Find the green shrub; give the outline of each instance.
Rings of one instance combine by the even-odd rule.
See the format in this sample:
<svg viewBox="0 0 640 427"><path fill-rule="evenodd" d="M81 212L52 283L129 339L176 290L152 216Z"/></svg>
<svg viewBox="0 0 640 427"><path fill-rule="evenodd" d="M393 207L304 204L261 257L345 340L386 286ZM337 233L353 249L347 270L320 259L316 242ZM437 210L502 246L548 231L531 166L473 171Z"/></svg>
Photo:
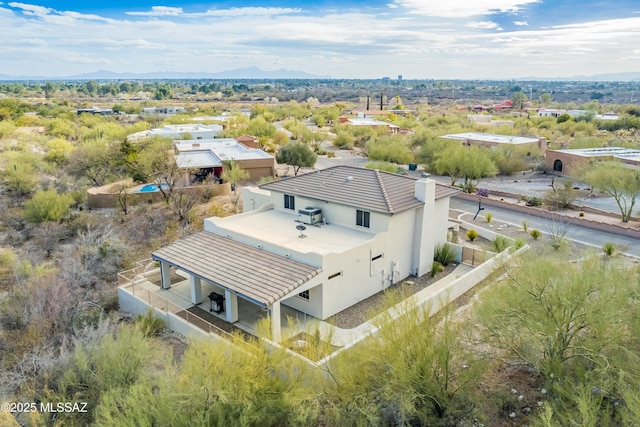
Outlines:
<svg viewBox="0 0 640 427"><path fill-rule="evenodd" d="M394 163L383 161L369 161L363 166L368 169L379 170L388 172L392 173L396 173L398 167L399 166Z"/></svg>
<svg viewBox="0 0 640 427"><path fill-rule="evenodd" d="M497 235L491 242L493 250L498 253L502 252L508 248L511 244L511 241L507 238L506 237L501 235Z"/></svg>
<svg viewBox="0 0 640 427"><path fill-rule="evenodd" d="M466 235L469 240L473 242L479 235L477 231L473 229L466 231Z"/></svg>
<svg viewBox="0 0 640 427"><path fill-rule="evenodd" d="M487 222L491 222L492 218L493 218L493 214L489 213L487 213L486 216L486 220Z"/></svg>
<svg viewBox="0 0 640 427"><path fill-rule="evenodd" d="M528 231L528 224L527 222L523 220L521 223L522 225L523 231L526 232Z"/></svg>
<svg viewBox="0 0 640 427"><path fill-rule="evenodd" d="M431 272L431 276L434 277L439 273L444 271L444 266L438 262L436 261L434 261L432 265Z"/></svg>
<svg viewBox="0 0 640 427"><path fill-rule="evenodd" d="M446 266L455 260L455 252L453 248L449 245L445 243L446 244L440 244L436 245L434 253L434 261L436 261L444 266Z"/></svg>
<svg viewBox="0 0 640 427"><path fill-rule="evenodd" d="M149 337L154 336L164 327L164 321L158 318L154 315L153 309L150 308L146 310L144 315L137 316L136 321L136 325L145 337Z"/></svg>
<svg viewBox="0 0 640 427"><path fill-rule="evenodd" d="M602 247L603 252L607 257L611 257L614 253L616 248L615 249L615 244L612 242L606 242Z"/></svg>
<svg viewBox="0 0 640 427"><path fill-rule="evenodd" d="M24 215L27 220L34 223L39 223L47 221L59 221L70 213L72 204L74 203L73 197L67 194L59 194L54 190L38 190L29 201L24 204Z"/></svg>
<svg viewBox="0 0 640 427"><path fill-rule="evenodd" d="M521 248L525 245L525 243L524 239L520 238L518 238L514 240L514 249L517 250Z"/></svg>
<svg viewBox="0 0 640 427"><path fill-rule="evenodd" d="M539 197L535 196L528 196L530 197L526 197L525 201L527 206L536 207L538 207L542 205L543 204L543 200Z"/></svg>
<svg viewBox="0 0 640 427"><path fill-rule="evenodd" d="M536 240L542 236L542 232L541 231L537 229L534 229L530 231L530 234L533 239Z"/></svg>

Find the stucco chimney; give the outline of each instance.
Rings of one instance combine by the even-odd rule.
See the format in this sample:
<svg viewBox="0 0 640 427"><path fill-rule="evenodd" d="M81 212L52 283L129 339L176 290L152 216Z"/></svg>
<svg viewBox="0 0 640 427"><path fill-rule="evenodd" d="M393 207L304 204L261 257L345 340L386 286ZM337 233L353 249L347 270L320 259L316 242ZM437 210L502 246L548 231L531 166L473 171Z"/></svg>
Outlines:
<svg viewBox="0 0 640 427"><path fill-rule="evenodd" d="M436 235L434 230L436 215L436 206L435 199L436 181L428 178L424 178L415 182L415 197L425 204L417 209L414 226L414 234L412 264L412 271L415 271L418 276L425 274L430 270L432 264L434 249L436 241Z"/></svg>
<svg viewBox="0 0 640 427"><path fill-rule="evenodd" d="M414 196L419 200L426 203L435 200L435 191L436 181L432 179L427 178L423 178L415 182Z"/></svg>

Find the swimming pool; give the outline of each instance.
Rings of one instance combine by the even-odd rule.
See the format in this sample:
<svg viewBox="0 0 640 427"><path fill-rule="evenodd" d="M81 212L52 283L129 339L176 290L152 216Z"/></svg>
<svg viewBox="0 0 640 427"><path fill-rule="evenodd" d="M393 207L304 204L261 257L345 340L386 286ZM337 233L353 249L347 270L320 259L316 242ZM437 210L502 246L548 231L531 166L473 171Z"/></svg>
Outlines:
<svg viewBox="0 0 640 427"><path fill-rule="evenodd" d="M137 192L139 193L154 192L159 191L158 185L154 184L149 184L140 188ZM170 187L166 184L161 184L161 188L166 190Z"/></svg>

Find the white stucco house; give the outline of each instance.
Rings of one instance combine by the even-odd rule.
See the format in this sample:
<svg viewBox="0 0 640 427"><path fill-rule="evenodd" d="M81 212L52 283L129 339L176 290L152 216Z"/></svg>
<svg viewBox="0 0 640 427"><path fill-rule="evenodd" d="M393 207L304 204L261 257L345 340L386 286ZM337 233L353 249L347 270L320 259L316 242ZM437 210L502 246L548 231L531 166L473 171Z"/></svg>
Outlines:
<svg viewBox="0 0 640 427"><path fill-rule="evenodd" d="M154 107L143 108L142 113L145 114L157 114L172 115L177 114L186 113L187 111L185 107L177 106L178 107L170 106L156 106Z"/></svg>
<svg viewBox="0 0 640 427"><path fill-rule="evenodd" d="M221 125L215 124L208 125L198 124L181 124L179 125L166 125L162 128L158 128L137 132L129 135L127 139L131 141L138 141L154 137L155 136L176 139L183 139L189 136L194 140L211 139L215 138L222 134L223 128Z"/></svg>
<svg viewBox="0 0 640 427"><path fill-rule="evenodd" d="M449 198L460 190L441 185L428 178L420 179L379 171L338 165L328 169L283 179L243 190L244 213L230 217L205 219L204 230L152 253L152 258L160 264L162 289L171 288L171 266L189 275L192 304L203 303L203 281L224 296L224 316L228 322L238 322L238 298L248 301L271 313L273 338L280 338L280 308L284 305L316 318L323 320L381 291L411 275L422 276L431 270L435 245L447 241Z"/></svg>

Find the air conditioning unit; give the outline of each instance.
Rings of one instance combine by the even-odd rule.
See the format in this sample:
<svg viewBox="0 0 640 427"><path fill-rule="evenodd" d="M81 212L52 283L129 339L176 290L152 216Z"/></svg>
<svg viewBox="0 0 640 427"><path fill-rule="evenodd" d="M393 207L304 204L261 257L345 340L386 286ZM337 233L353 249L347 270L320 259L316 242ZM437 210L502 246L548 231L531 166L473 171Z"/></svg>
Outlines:
<svg viewBox="0 0 640 427"><path fill-rule="evenodd" d="M322 209L315 207L307 207L298 210L298 221L307 224L311 224L311 225L323 222L322 221Z"/></svg>

